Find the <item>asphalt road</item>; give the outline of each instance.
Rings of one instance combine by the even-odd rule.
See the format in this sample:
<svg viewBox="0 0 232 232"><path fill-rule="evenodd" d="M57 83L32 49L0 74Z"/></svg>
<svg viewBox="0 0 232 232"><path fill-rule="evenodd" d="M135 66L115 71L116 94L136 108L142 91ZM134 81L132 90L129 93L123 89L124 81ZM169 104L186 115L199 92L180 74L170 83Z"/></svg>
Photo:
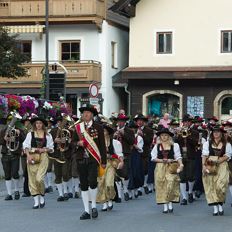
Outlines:
<svg viewBox="0 0 232 232"><path fill-rule="evenodd" d="M133 232L137 231L144 232L148 231L151 232L203 232L207 231L214 232L232 231L232 207L230 207L231 199L229 196L225 208L225 216L212 217L212 208L208 207L203 197L192 204L187 206L174 205L174 213L166 215L162 213L162 206L156 206L154 199L154 194L144 195L137 199L119 204L114 204L114 208L112 212L99 212L99 218L95 220L80 221L79 217L83 211L83 207L81 199L71 199L67 202L56 202L57 192L46 194L46 205L44 209L32 210L33 198L22 198L17 201L5 201L3 197L0 197L0 231L3 232L51 232L67 232L76 231L85 232L103 232L108 231ZM98 209L100 210L101 206L99 204Z"/></svg>

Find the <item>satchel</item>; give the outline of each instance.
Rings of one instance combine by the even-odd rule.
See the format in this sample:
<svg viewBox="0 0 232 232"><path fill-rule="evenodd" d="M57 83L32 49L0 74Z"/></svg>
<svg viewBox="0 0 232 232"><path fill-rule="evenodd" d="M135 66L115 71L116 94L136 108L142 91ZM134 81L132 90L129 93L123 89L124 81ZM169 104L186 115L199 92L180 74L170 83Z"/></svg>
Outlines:
<svg viewBox="0 0 232 232"><path fill-rule="evenodd" d="M205 165L208 172L208 174L212 175L216 175L218 171L218 165L217 161L219 158L218 156L213 159L211 156L211 158L207 158L205 162Z"/></svg>
<svg viewBox="0 0 232 232"><path fill-rule="evenodd" d="M34 154L32 154L32 158L34 162L34 164L39 164L41 161L41 155L36 153Z"/></svg>
<svg viewBox="0 0 232 232"><path fill-rule="evenodd" d="M168 170L170 174L177 174L177 171L179 167L179 163L177 162L171 162L173 163L169 163L168 166Z"/></svg>

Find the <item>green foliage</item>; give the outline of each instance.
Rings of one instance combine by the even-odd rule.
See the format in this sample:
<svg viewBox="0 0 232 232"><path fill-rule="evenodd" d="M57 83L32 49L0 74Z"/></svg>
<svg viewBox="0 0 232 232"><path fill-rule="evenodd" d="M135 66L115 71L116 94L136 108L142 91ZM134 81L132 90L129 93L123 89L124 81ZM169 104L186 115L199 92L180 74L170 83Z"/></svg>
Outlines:
<svg viewBox="0 0 232 232"><path fill-rule="evenodd" d="M21 54L20 50L17 47L17 35L11 36L10 37L7 31L7 30L1 27L0 28L0 75L1 77L14 78L25 76L29 76L27 74L27 69L21 66L24 63L29 62L29 57L25 55Z"/></svg>

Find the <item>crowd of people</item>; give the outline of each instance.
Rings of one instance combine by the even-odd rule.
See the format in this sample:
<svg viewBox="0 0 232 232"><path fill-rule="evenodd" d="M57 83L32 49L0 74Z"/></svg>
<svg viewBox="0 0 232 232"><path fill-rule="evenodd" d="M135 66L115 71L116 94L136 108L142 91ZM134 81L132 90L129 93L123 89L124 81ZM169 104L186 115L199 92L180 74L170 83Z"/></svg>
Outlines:
<svg viewBox="0 0 232 232"><path fill-rule="evenodd" d="M84 210L79 219L84 220L98 217L97 203L103 204L101 211L112 211L114 202L121 203L123 199L127 201L155 192L156 203L163 206L163 214L174 213L173 204L178 202L182 205L193 204L195 200L204 194L209 206L213 206L213 216L224 215L223 203L225 203L228 187L232 195L232 163L231 159L232 151L232 122L229 120L220 124L216 116L205 120L198 116L185 115L182 120L170 119L168 113L157 122L141 114L129 118L122 109L116 116L109 119L99 114L93 106L87 104L80 107L81 118L62 114L55 117L47 117L43 114L39 115L28 115L21 120L23 127L17 126L17 122L12 126L10 117L6 120L5 125L0 131L0 142L7 194L4 200L19 200L21 196L19 192L19 175L20 159L22 165L24 180L24 192L22 197L32 196L34 200L33 209L45 208L45 194L54 191L52 176L54 171L56 188L58 192L57 202L67 201L71 198L82 198Z"/></svg>

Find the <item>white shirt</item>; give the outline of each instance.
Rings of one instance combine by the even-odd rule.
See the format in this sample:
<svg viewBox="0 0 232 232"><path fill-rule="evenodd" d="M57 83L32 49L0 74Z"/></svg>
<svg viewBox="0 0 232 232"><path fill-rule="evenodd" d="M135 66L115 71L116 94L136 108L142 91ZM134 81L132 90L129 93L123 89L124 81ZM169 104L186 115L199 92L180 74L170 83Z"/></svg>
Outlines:
<svg viewBox="0 0 232 232"><path fill-rule="evenodd" d="M202 156L207 156L205 157L209 156L209 141L206 141L203 145ZM232 155L232 147L230 143L226 143L226 146L225 155L229 157L230 159Z"/></svg>
<svg viewBox="0 0 232 232"><path fill-rule="evenodd" d="M123 157L123 153L122 146L121 142L115 139L113 139L113 146L115 154L119 156L119 157Z"/></svg>
<svg viewBox="0 0 232 232"><path fill-rule="evenodd" d="M87 123L86 121L85 124L85 125L88 130L93 124L93 120L91 120L91 121Z"/></svg>
<svg viewBox="0 0 232 232"><path fill-rule="evenodd" d="M174 143L173 148L174 152L174 156L175 160L177 160L182 159L179 145L178 143ZM151 161L155 161L156 158L157 160L158 152L158 144L156 144L152 150L151 153Z"/></svg>
<svg viewBox="0 0 232 232"><path fill-rule="evenodd" d="M138 135L137 138L137 145L139 149L138 150L139 153L143 153L143 151L144 141L142 137Z"/></svg>
<svg viewBox="0 0 232 232"><path fill-rule="evenodd" d="M54 151L54 144L53 139L50 133L47 133L46 135L47 145L46 143L46 148L50 149L52 154ZM32 132L29 132L26 137L26 138L23 143L23 149L27 149L26 148L30 149L32 148L31 145L32 136Z"/></svg>

